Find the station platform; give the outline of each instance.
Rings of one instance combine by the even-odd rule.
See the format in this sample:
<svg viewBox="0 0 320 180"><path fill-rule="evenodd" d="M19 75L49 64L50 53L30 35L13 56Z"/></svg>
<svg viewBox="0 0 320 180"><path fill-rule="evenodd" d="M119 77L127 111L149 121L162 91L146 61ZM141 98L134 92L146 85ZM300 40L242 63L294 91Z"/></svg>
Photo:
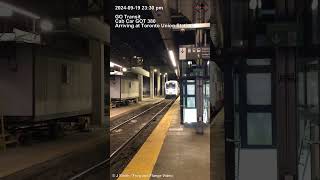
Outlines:
<svg viewBox="0 0 320 180"><path fill-rule="evenodd" d="M120 175L118 180L139 179L164 179L187 180L210 180L210 129L208 126L205 130L205 134L201 135L196 134L195 129L185 127L180 124L180 100L178 98L162 119L143 145Z"/></svg>
<svg viewBox="0 0 320 180"><path fill-rule="evenodd" d="M106 158L104 154L107 154L107 143L105 129L97 129L90 132L86 132L71 134L60 139L43 142L39 142L26 146L20 146L13 148L9 148L5 151L0 151L0 179L3 180L28 179L45 179L49 180L54 179L65 179L89 167Z"/></svg>
<svg viewBox="0 0 320 180"><path fill-rule="evenodd" d="M147 105L154 104L158 102L159 102L165 98L162 97L154 97L153 99L151 98L145 98L137 103L133 104L129 104L128 106L124 106L115 108L111 108L110 111L110 118L112 121L115 117L116 118L121 115L127 114L140 108Z"/></svg>

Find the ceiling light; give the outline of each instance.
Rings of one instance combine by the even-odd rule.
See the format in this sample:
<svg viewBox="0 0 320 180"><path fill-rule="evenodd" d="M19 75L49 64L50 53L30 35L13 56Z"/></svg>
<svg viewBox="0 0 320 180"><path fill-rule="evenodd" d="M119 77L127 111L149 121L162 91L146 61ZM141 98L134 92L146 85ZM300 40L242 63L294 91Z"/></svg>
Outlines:
<svg viewBox="0 0 320 180"><path fill-rule="evenodd" d="M313 0L311 6L312 11L313 10L317 10L318 6L318 0Z"/></svg>
<svg viewBox="0 0 320 180"><path fill-rule="evenodd" d="M116 66L122 68L122 66L112 62L110 62L110 67L115 67Z"/></svg>
<svg viewBox="0 0 320 180"><path fill-rule="evenodd" d="M157 69L154 69L154 72L157 72Z"/></svg>
<svg viewBox="0 0 320 180"><path fill-rule="evenodd" d="M33 19L40 19L40 16L37 15L33 13L17 7L10 4L4 2L0 2L0 7L6 8L12 10L14 12L24 15Z"/></svg>
<svg viewBox="0 0 320 180"><path fill-rule="evenodd" d="M122 68L123 73L124 72L127 72L127 68Z"/></svg>
<svg viewBox="0 0 320 180"><path fill-rule="evenodd" d="M176 64L175 55L174 57L174 53L171 49L169 52L169 55L173 66L176 67L177 65Z"/></svg>

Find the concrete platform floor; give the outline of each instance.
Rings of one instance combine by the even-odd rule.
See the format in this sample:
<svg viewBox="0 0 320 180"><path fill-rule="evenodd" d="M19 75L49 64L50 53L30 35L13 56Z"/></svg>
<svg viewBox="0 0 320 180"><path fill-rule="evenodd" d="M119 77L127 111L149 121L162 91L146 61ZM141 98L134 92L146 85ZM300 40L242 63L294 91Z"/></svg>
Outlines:
<svg viewBox="0 0 320 180"><path fill-rule="evenodd" d="M150 98L144 98L143 101L139 101L138 103L132 104L127 105L129 106L124 106L116 108L111 108L110 111L110 116L111 120L115 118L120 115L124 114L125 113L129 113L142 107L150 104L154 104L164 99L162 98L164 97L155 97L154 99Z"/></svg>
<svg viewBox="0 0 320 180"><path fill-rule="evenodd" d="M174 117L172 117L171 124L169 129L159 156L153 170L153 175L159 176L160 174L163 179L188 180L210 180L210 129L208 126L205 130L205 133L202 135L197 135L194 128L187 128L180 124L180 108ZM157 176L151 179L159 179Z"/></svg>
<svg viewBox="0 0 320 180"><path fill-rule="evenodd" d="M128 165L120 175L121 177L117 180L138 179L148 180L151 179L163 179L186 180L210 180L210 128L206 127L204 135L197 135L194 128L187 128L180 124L180 108L179 97L166 114L161 120L159 124L133 158Z"/></svg>
<svg viewBox="0 0 320 180"><path fill-rule="evenodd" d="M64 179L67 175L67 177L84 168L87 168L99 161L103 160L108 152L107 144L108 142L107 135L104 129L97 129L92 132L87 132L72 134L57 140L53 140L45 142L41 142L28 146L19 146L15 148L10 148L4 152L0 152L0 179L45 179ZM89 159L85 157L91 157Z"/></svg>
<svg viewBox="0 0 320 180"><path fill-rule="evenodd" d="M211 130L210 136L211 150L210 148L211 165L210 170L211 168L211 179L216 180L225 180L225 143L224 122L224 108L222 108L218 114L215 117L211 126L210 130Z"/></svg>

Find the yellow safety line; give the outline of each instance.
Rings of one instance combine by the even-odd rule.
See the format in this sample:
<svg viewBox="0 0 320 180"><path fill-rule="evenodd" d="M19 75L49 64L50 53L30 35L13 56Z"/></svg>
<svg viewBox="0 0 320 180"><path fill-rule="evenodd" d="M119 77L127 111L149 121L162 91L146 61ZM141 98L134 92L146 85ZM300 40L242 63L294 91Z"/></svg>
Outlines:
<svg viewBox="0 0 320 180"><path fill-rule="evenodd" d="M165 138L168 130L170 126L171 121L173 117L177 116L177 110L179 107L179 97L161 120L155 129L147 139L143 145L136 154L122 173L118 175L118 180L130 180L132 179L147 180L151 177L153 169L155 165Z"/></svg>

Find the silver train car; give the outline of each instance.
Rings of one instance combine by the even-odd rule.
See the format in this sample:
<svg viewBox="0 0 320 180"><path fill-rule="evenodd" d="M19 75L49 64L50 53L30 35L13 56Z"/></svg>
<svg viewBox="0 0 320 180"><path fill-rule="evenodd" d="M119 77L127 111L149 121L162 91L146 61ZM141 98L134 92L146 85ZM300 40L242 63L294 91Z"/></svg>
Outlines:
<svg viewBox="0 0 320 180"><path fill-rule="evenodd" d="M165 98L175 98L179 96L180 92L179 84L178 81L172 80L171 81L167 81L165 84Z"/></svg>

